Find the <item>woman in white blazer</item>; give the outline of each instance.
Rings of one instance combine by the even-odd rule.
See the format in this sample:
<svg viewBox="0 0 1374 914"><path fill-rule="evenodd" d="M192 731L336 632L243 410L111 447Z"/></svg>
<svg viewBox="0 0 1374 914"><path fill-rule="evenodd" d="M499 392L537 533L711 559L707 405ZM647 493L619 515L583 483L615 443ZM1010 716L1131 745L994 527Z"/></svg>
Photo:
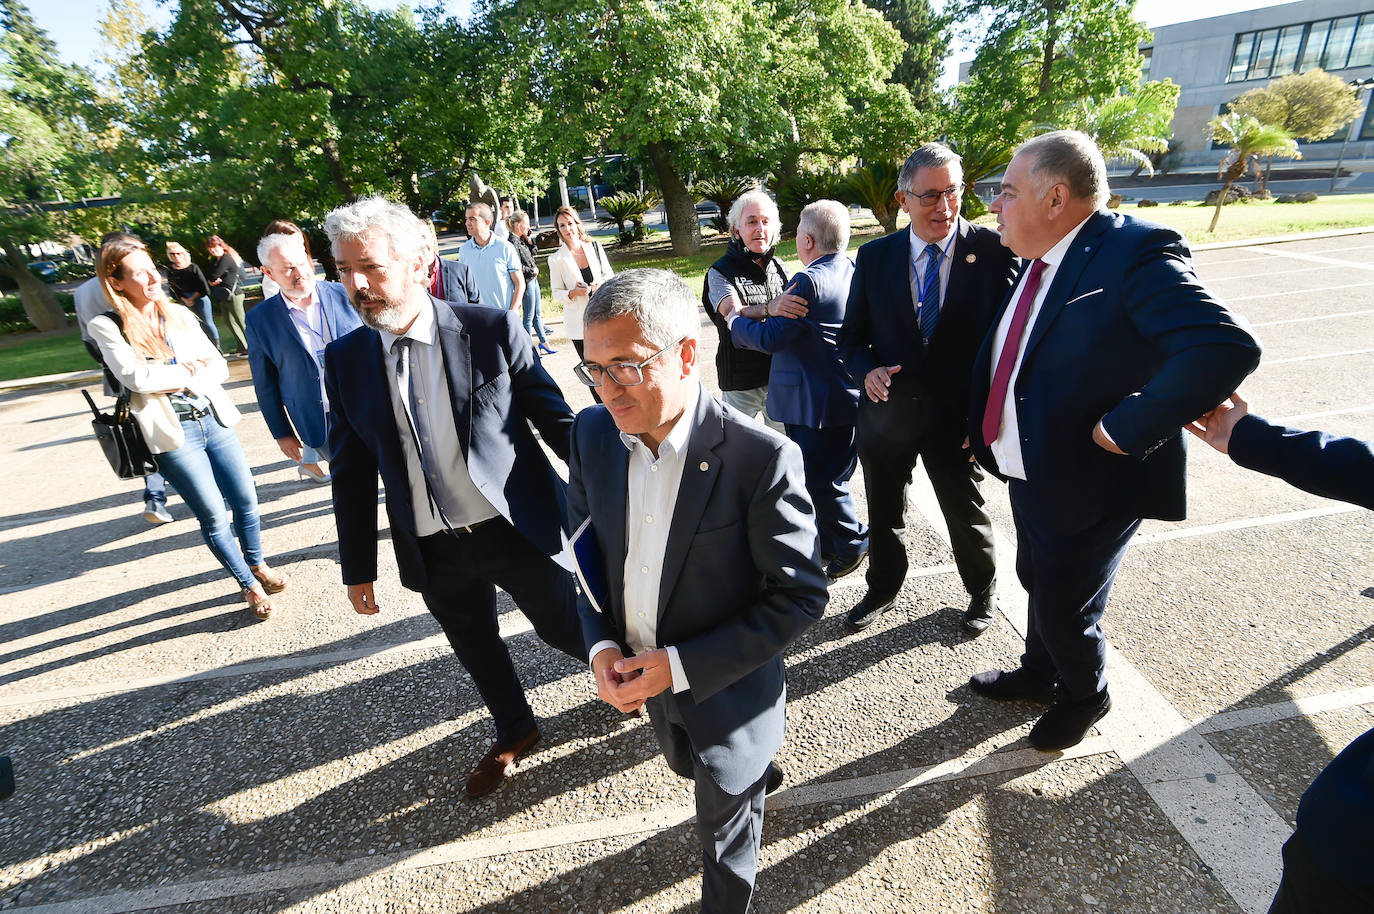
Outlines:
<svg viewBox="0 0 1374 914"><path fill-rule="evenodd" d="M589 298L613 273L603 246L588 235L576 211L564 205L556 211L555 225L560 238L560 248L549 257L550 283L554 300L563 304L564 329L581 359L584 353L582 316Z"/></svg>
<svg viewBox="0 0 1374 914"><path fill-rule="evenodd" d="M264 562L260 539L260 518L253 480L237 436L231 429L241 416L221 385L228 377L227 362L186 309L172 305L162 292L161 277L143 244L135 240L114 240L102 246L97 270L104 294L119 322L104 314L93 318L87 327L108 369L129 394L132 411L163 476L175 487L200 522L202 535L213 554L236 580L255 618L266 619L274 609L269 595L285 589L287 579ZM232 526L225 501L233 510Z"/></svg>

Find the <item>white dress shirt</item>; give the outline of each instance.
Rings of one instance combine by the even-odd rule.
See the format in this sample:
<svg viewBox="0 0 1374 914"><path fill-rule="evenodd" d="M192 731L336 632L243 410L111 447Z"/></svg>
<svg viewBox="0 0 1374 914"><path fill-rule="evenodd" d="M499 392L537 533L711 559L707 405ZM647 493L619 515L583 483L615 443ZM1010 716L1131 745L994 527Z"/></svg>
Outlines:
<svg viewBox="0 0 1374 914"><path fill-rule="evenodd" d="M630 452L627 480L626 537L627 548L624 569L624 600L627 644L636 656L657 649L657 623L663 565L670 528L678 497L694 417L701 392L700 383L692 383L684 411L659 447L658 458L637 436L621 433L621 440ZM667 646L674 693L690 688L676 648ZM601 641L592 647L589 660L604 649L618 647L613 641Z"/></svg>
<svg viewBox="0 0 1374 914"><path fill-rule="evenodd" d="M911 289L913 310L919 315L921 300L922 283L928 266L929 256L926 250L928 243L914 231L909 231L910 253L908 260L909 284ZM947 237L935 243L942 251L938 274L939 278L939 301L942 310L947 290L951 267L952 249L958 233L958 225L956 221Z"/></svg>
<svg viewBox="0 0 1374 914"><path fill-rule="evenodd" d="M458 435L444 364L443 352L438 345L436 319L432 304L428 300L403 336L411 340L409 367L416 395L416 408L425 410L431 439L424 443L440 473L443 492L435 491L435 497L443 506L454 529L472 525L494 517L499 513L475 486L467 469ZM405 459L417 536L424 536L445 531L443 519L431 508L424 469L412 435L402 398L408 398L409 392L399 388L396 374L398 357L393 344L400 337L379 329L394 415Z"/></svg>
<svg viewBox="0 0 1374 914"><path fill-rule="evenodd" d="M287 309L287 313L292 322L305 349L315 360L319 369L318 373L322 403L325 414L329 413L329 404L325 387L324 348L331 339L330 331L316 289L312 288L309 299L300 305L283 295L282 297Z"/></svg>
<svg viewBox="0 0 1374 914"><path fill-rule="evenodd" d="M1040 258L1046 265L1020 340L1003 404L1000 433L995 441L987 442L1000 470L1005 476L1025 480L1026 476L1016 411L1015 389L1026 347L1058 268L1087 219L1085 218ZM1030 272L1027 267L1016 286L1010 300L1011 306L1006 309L996 329L990 368L990 378L994 376L1008 333L1011 320L1023 286Z"/></svg>

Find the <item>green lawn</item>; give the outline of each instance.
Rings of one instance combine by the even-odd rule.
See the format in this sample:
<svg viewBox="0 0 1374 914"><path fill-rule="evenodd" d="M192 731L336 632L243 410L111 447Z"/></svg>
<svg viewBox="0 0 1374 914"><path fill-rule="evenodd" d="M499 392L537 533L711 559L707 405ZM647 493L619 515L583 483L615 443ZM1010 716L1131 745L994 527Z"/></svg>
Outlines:
<svg viewBox="0 0 1374 914"><path fill-rule="evenodd" d="M1268 200L1224 207L1216 234L1205 231L1215 209L1192 202L1178 206L1163 205L1141 210L1132 201L1122 205L1122 211L1176 228L1194 245L1210 242L1248 239L1340 228L1374 226L1374 194L1328 196L1308 204L1278 204ZM15 333L0 335L0 380L39 376L93 367L76 330L49 334ZM701 288L706 271L724 250L725 236L708 233L701 253L686 258L673 255L663 232L657 232L654 239L626 251L608 245L608 255L617 271L637 267L657 267L676 271L695 291ZM873 219L855 219L850 252L882 231ZM541 262L542 315L549 320L559 318L562 308L553 301L548 284L548 272ZM796 266L794 241L783 241L777 251L793 270ZM983 224L995 225L995 218L988 214L976 220ZM1212 187L1206 185L1199 187L1203 194ZM220 323L222 336L228 329Z"/></svg>

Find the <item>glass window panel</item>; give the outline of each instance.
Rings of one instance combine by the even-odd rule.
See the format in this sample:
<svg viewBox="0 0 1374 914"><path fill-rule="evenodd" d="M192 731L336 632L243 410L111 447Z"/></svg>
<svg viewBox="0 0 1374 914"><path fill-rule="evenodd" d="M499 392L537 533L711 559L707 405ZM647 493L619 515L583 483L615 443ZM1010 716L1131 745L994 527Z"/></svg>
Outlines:
<svg viewBox="0 0 1374 914"><path fill-rule="evenodd" d="M1300 63L1300 70L1304 72L1318 66L1325 48L1326 40L1331 23L1330 19L1311 23L1309 32Z"/></svg>
<svg viewBox="0 0 1374 914"><path fill-rule="evenodd" d="M1279 38L1272 73L1275 77L1293 73L1296 68L1304 26L1298 25L1283 28Z"/></svg>
<svg viewBox="0 0 1374 914"><path fill-rule="evenodd" d="M1348 63L1350 67L1374 65L1374 12L1362 16Z"/></svg>
<svg viewBox="0 0 1374 914"><path fill-rule="evenodd" d="M1350 16L1337 20L1333 23L1323 58L1323 68L1329 70L1342 69L1346 67L1359 17Z"/></svg>
<svg viewBox="0 0 1374 914"><path fill-rule="evenodd" d="M1227 81L1245 80L1254 41L1255 33L1250 32L1237 35L1235 50L1233 56L1233 63Z"/></svg>
<svg viewBox="0 0 1374 914"><path fill-rule="evenodd" d="M1363 124L1359 136L1361 140L1374 140L1374 104L1367 103L1364 112Z"/></svg>
<svg viewBox="0 0 1374 914"><path fill-rule="evenodd" d="M1152 62L1152 48L1146 48L1141 51L1142 56L1141 79L1142 82L1148 81ZM1374 24L1373 19L1371 24Z"/></svg>
<svg viewBox="0 0 1374 914"><path fill-rule="evenodd" d="M1278 29L1269 29L1260 33L1257 42L1257 48L1252 66L1247 74L1248 79L1265 78L1270 75L1277 43Z"/></svg>

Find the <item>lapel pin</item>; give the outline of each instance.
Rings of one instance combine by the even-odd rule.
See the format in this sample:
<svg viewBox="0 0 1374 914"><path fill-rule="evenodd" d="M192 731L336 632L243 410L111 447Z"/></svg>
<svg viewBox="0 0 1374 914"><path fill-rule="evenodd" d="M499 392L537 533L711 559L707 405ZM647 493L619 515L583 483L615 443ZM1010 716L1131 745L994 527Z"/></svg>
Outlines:
<svg viewBox="0 0 1374 914"><path fill-rule="evenodd" d="M1084 251L1087 253L1091 251L1091 245L1085 245Z"/></svg>
<svg viewBox="0 0 1374 914"><path fill-rule="evenodd" d="M708 470L709 467L708 462L704 461L699 464L699 469L704 472Z"/></svg>
<svg viewBox="0 0 1374 914"><path fill-rule="evenodd" d="M976 262L976 255L973 253L969 253L966 257L966 263L972 264Z"/></svg>

